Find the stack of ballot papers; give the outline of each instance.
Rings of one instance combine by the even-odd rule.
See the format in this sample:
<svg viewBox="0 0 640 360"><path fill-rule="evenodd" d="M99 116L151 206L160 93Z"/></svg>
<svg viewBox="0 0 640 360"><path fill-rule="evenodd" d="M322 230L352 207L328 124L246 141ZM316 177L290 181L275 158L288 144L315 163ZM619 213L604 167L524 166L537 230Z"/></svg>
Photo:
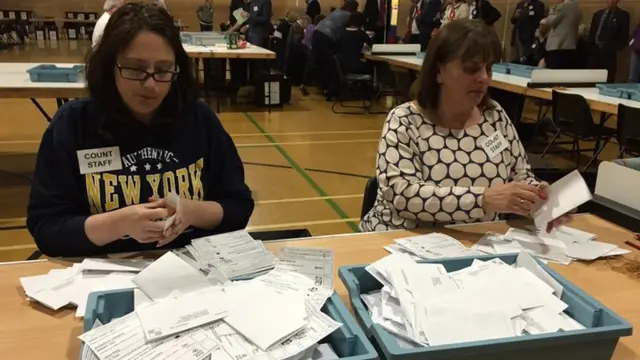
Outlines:
<svg viewBox="0 0 640 360"><path fill-rule="evenodd" d="M596 241L596 235L566 226L562 226L549 233L541 232L533 228L527 230L514 228L509 229L505 234L488 233L474 245L473 249L489 254L500 254L526 252L541 259L567 265L573 260L583 260L590 261L599 258L626 254L630 252L613 244Z"/></svg>
<svg viewBox="0 0 640 360"><path fill-rule="evenodd" d="M284 248L280 251L281 263L267 274L244 281L227 281L221 284L211 281L195 263L186 261L178 254L169 251L130 280L138 287L134 293L135 311L107 324L99 324L79 337L84 344L83 353L84 359L115 360L152 359L156 360L171 359L188 360L213 359L229 360L246 359L282 360L335 359L335 353L326 345L319 347L317 343L342 325L320 311L325 301L333 292L333 253L330 249Z"/></svg>
<svg viewBox="0 0 640 360"><path fill-rule="evenodd" d="M200 266L203 271L208 272L212 271L217 274L221 274L230 279L244 278L253 277L273 269L278 260L269 252L265 248L262 242L254 240L246 230L239 231L196 239L192 240L191 245L185 246L189 254Z"/></svg>
<svg viewBox="0 0 640 360"><path fill-rule="evenodd" d="M135 288L136 286L132 281L133 277L152 263L148 260L122 260L100 259L86 259L81 263L77 263L70 267L52 270L46 274L19 278L19 280L29 300L38 302L51 309L58 310L69 305L77 306L76 316L83 318L88 296L91 292Z"/></svg>
<svg viewBox="0 0 640 360"><path fill-rule="evenodd" d="M406 254L415 260L444 258L483 255L475 249L466 248L461 242L450 236L440 233L432 233L428 234L402 238L394 240L394 244L383 247L391 253L397 253Z"/></svg>
<svg viewBox="0 0 640 360"><path fill-rule="evenodd" d="M585 328L564 312L569 306L561 300L563 289L531 256L522 252L513 266L506 264L497 258L486 262L474 260L471 266L450 273L440 264L418 264L405 254L392 254L368 266L366 270L383 284L382 290L360 295L370 312L373 321L394 335L403 347L433 346L555 332L576 330Z"/></svg>

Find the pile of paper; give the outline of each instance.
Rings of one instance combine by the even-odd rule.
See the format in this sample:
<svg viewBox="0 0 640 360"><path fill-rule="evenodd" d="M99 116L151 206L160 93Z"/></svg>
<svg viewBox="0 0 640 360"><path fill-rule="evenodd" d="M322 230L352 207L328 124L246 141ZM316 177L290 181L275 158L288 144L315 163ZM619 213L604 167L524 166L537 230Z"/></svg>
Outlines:
<svg viewBox="0 0 640 360"><path fill-rule="evenodd" d="M402 254L392 254L365 268L384 285L380 291L361 295L371 312L372 320L399 338L401 345L406 347L431 346L553 332L583 329L582 325L563 312L569 307L561 299L563 288L526 253L521 253L513 267L497 259L486 262L475 260L469 267L448 273L442 264L419 264Z"/></svg>
<svg viewBox="0 0 640 360"><path fill-rule="evenodd" d="M54 310L58 310L69 305L77 306L76 316L80 317L84 316L87 299L90 292L135 288L135 284L131 281L134 276L150 264L149 260L118 260L96 259L85 259L82 263L78 263L68 268L51 270L48 274L25 277L19 279L28 299L32 301L36 301Z"/></svg>
<svg viewBox="0 0 640 360"><path fill-rule="evenodd" d="M190 255L200 266L205 272L214 271L222 274L229 279L236 279L253 277L266 272L274 268L277 260L271 253L266 250L262 242L254 240L246 230L232 232L193 240L191 245L185 246Z"/></svg>
<svg viewBox="0 0 640 360"><path fill-rule="evenodd" d="M542 259L567 265L574 259L579 260L594 260L598 258L626 254L628 250L622 249L613 244L595 241L596 235L566 226L562 226L548 234L531 229L527 230L511 228L504 235L491 233L487 234L471 248L489 254L498 254L527 252Z"/></svg>
<svg viewBox="0 0 640 360"><path fill-rule="evenodd" d="M394 244L383 247L391 253L399 253L408 255L415 260L444 258L468 256L473 256L483 254L473 249L466 248L461 242L450 236L440 233L432 233L428 234L402 238L394 240Z"/></svg>
<svg viewBox="0 0 640 360"><path fill-rule="evenodd" d="M250 358L270 360L311 358L318 342L342 326L319 310L332 292L333 254L330 250L315 249L283 248L281 252L282 264L267 274L245 281L227 281L222 284L215 284L192 263L184 261L182 257L172 252L166 254L147 267L131 280L137 287L135 312L95 328L79 337L86 346L83 350L87 358L129 360L145 358L162 359L184 359L199 360L205 358L231 360ZM329 349L325 346L321 351L329 359Z"/></svg>

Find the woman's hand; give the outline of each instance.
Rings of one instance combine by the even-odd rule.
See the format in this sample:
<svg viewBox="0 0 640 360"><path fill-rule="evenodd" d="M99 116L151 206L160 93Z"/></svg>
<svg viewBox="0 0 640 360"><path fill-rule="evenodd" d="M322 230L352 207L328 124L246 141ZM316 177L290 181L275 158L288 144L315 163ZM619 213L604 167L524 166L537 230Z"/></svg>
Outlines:
<svg viewBox="0 0 640 360"><path fill-rule="evenodd" d="M555 228L565 225L572 221L572 214L565 214L548 223L546 228L546 232L549 233ZM541 200L537 203L532 211L532 213L536 212L544 203L549 196L548 191L549 183L542 181L538 186L541 196Z"/></svg>
<svg viewBox="0 0 640 360"><path fill-rule="evenodd" d="M163 239L163 234L164 222L159 220L166 218L170 215L164 204L157 202L129 206L120 210L124 212L124 226L123 228L124 232L140 243L146 243L155 242Z"/></svg>
<svg viewBox="0 0 640 360"><path fill-rule="evenodd" d="M165 246L174 240L184 232L188 227L192 225L191 216L196 205L196 201L181 198L178 204L178 206L174 215L173 223L167 228L163 232L164 239L160 240L157 245L159 247Z"/></svg>
<svg viewBox="0 0 640 360"><path fill-rule="evenodd" d="M541 205L540 201L547 199L542 197L546 194L541 191L538 187L520 182L513 182L502 185L494 186L486 189L483 196L483 208L485 212L502 213L513 213L522 215L526 215Z"/></svg>

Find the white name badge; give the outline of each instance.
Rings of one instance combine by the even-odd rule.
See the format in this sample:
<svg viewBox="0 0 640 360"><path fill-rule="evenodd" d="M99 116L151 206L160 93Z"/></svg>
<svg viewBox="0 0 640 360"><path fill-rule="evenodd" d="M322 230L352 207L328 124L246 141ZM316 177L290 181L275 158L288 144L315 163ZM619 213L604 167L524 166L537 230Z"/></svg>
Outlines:
<svg viewBox="0 0 640 360"><path fill-rule="evenodd" d="M507 148L508 144L507 140L506 140L501 132L497 130L491 135L487 137L484 141L482 145L483 148L487 154L489 159L493 159L497 155Z"/></svg>
<svg viewBox="0 0 640 360"><path fill-rule="evenodd" d="M122 161L120 156L119 147L106 147L104 148L90 149L77 151L77 155L81 174L86 174L117 170L122 170Z"/></svg>
<svg viewBox="0 0 640 360"><path fill-rule="evenodd" d="M258 11L258 6L254 6L253 10L256 11Z"/></svg>

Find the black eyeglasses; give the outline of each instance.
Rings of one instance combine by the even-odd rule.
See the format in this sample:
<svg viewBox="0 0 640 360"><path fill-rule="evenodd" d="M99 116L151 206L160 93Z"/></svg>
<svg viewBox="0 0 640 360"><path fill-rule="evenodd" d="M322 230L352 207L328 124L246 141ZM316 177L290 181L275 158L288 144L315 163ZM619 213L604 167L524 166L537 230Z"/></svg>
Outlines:
<svg viewBox="0 0 640 360"><path fill-rule="evenodd" d="M134 80L144 82L151 77L157 82L172 82L176 80L178 76L179 72L178 68L174 71L165 70L153 72L152 73L147 71L136 68L130 68L119 65L121 64L115 63L122 77L129 80Z"/></svg>

